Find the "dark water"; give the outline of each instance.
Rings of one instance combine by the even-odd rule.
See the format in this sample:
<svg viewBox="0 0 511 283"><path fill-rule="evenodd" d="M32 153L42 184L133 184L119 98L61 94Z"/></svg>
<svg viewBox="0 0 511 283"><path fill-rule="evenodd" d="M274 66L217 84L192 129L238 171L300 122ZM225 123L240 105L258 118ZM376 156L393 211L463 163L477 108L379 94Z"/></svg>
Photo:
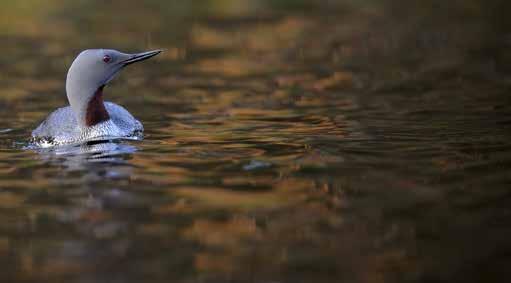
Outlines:
<svg viewBox="0 0 511 283"><path fill-rule="evenodd" d="M3 2L0 18L0 282L504 282L509 278L511 262L511 98L511 39L504 1L407 2L403 1L145 1L48 1ZM96 46L131 52L164 47L167 51L149 61L127 68L105 91L106 99L123 105L145 125L145 140L90 145L47 151L23 150L30 133L50 111L67 104L63 86L68 65L80 50Z"/></svg>

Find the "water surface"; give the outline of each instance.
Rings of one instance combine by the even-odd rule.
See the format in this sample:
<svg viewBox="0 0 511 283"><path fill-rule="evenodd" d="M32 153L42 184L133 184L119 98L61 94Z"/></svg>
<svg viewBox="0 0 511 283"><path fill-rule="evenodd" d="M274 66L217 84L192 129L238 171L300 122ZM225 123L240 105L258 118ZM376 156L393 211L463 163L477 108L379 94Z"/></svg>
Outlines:
<svg viewBox="0 0 511 283"><path fill-rule="evenodd" d="M401 1L327 1L321 5L314 1L148 1L142 6L136 1L53 1L6 4L0 16L0 213L0 282L502 282L510 275L511 253L511 188L511 122L509 34L502 26L509 20L500 13L508 4L485 4L480 1L444 5L451 15L426 4L414 5ZM166 51L149 61L128 67L105 91L105 99L124 106L145 125L144 141L121 141L47 150L24 150L30 133L49 112L67 104L64 89L66 69L80 50L94 47L113 48L129 52L165 47Z"/></svg>

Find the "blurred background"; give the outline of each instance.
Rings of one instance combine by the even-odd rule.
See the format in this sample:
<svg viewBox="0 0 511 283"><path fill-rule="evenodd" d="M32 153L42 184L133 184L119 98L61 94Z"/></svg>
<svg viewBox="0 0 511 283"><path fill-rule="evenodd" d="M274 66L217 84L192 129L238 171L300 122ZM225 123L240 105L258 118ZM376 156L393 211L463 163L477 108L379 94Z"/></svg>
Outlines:
<svg viewBox="0 0 511 283"><path fill-rule="evenodd" d="M511 275L511 201L511 96L511 26L509 1L302 0L106 1L25 0L0 2L0 282L502 282ZM52 111L67 104L64 87L67 69L77 54L87 48L111 48L131 52L163 48L164 54L128 68L105 89L105 99L122 105L145 125L145 140L136 142L118 142L49 150L27 149L30 132Z"/></svg>

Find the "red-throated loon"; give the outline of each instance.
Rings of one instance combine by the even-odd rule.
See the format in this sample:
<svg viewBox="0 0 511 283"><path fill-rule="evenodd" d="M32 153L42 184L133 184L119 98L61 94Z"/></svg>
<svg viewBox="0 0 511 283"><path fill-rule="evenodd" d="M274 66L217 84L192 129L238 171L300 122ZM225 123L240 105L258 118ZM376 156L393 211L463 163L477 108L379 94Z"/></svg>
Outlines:
<svg viewBox="0 0 511 283"><path fill-rule="evenodd" d="M48 146L80 143L99 140L141 136L143 125L137 120L123 107L113 103L103 101L103 88L126 66L149 58L159 54L162 50L157 50L133 54L128 54L108 49L90 49L81 52L73 62L68 72L66 82L66 91L70 106L57 109L46 118L32 133L32 137L42 146Z"/></svg>

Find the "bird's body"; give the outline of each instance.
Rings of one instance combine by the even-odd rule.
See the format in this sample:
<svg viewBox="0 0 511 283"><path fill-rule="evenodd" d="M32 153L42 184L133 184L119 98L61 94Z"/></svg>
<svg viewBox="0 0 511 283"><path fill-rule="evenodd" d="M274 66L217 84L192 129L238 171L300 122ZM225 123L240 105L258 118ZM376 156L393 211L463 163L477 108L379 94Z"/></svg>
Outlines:
<svg viewBox="0 0 511 283"><path fill-rule="evenodd" d="M137 120L123 107L111 102L104 102L105 107L110 117L110 119L84 129L80 128L77 122L73 111L70 106L60 108L51 113L32 133L33 138L38 138L45 139L45 142L49 142L53 145L80 143L84 141L90 141L115 138L124 137L140 138L143 131L143 125Z"/></svg>
<svg viewBox="0 0 511 283"><path fill-rule="evenodd" d="M142 124L137 120L123 107L113 103L103 101L103 89L124 67L130 64L144 60L159 54L161 50L152 51L135 54L126 54L118 51L105 49L91 49L84 51L75 59L68 72L66 83L66 91L70 106L60 108L51 113L32 133L32 137L42 146L50 146L81 143L93 141L121 138L141 138L143 129Z"/></svg>

